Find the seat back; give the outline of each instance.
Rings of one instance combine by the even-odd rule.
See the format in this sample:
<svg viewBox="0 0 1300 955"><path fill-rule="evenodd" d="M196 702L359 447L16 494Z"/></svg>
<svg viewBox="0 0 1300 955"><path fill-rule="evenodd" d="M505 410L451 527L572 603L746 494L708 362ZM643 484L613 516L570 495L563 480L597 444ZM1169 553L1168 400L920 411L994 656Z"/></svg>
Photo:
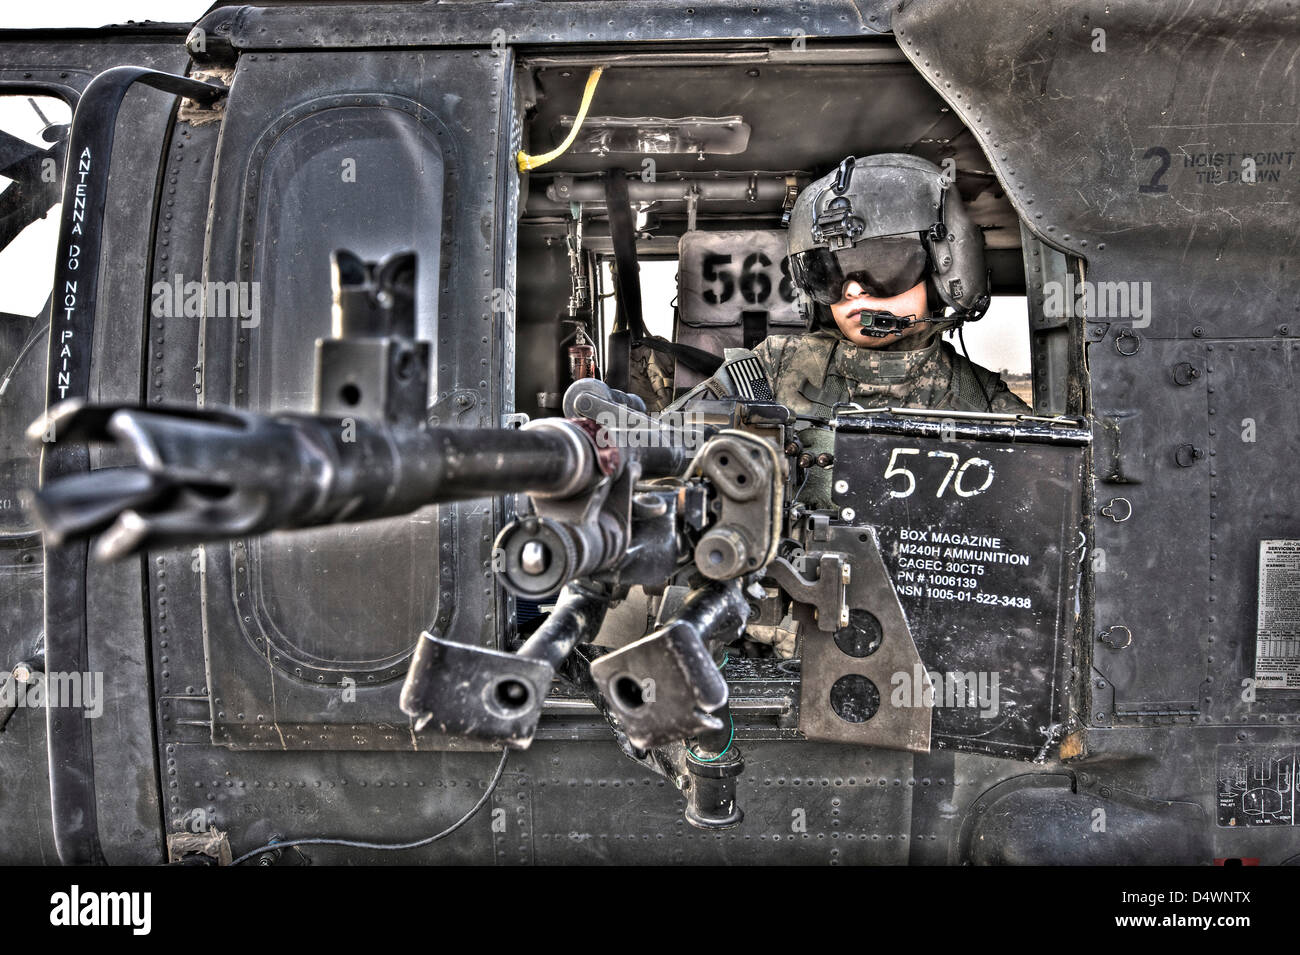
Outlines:
<svg viewBox="0 0 1300 955"><path fill-rule="evenodd" d="M675 340L722 356L726 347L752 348L770 334L798 334L805 325L798 308L786 258L787 239L785 230L707 231L696 230L685 233L679 241L678 303L674 333ZM674 389L678 394L700 382L701 376L677 362L674 377Z"/></svg>

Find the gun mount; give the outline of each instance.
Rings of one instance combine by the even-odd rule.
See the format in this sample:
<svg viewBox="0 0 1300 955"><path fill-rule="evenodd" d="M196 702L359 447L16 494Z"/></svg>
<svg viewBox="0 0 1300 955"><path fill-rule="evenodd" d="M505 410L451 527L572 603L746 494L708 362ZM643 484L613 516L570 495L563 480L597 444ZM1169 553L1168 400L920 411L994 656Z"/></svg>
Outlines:
<svg viewBox="0 0 1300 955"><path fill-rule="evenodd" d="M562 668L597 701L627 755L687 789L689 821L706 829L735 826L743 815L735 803L735 778L744 769L719 663L764 601L809 622L807 640L829 641L859 608L889 622L887 651L862 664L863 695L876 696L888 673L920 663L869 528L864 523L834 537L826 532L831 515L811 513L793 501L804 469L818 464L802 451L789 410L763 399L762 390L720 399L711 393L687 396L681 409L650 415L640 400L592 379L577 380L563 396L565 416L502 429L432 426L426 420L429 346L414 338L414 255L406 252L372 265L339 251L333 256L334 335L317 341L316 414L257 414L229 409L103 406L72 400L54 406L29 429L31 438L48 443L112 443L137 463L62 478L34 493L32 504L51 547L97 535L96 557L108 561L154 548L246 537L278 530L379 519L446 502L508 494L520 495L519 513L496 536L493 570L507 592L533 601L559 596L545 621L516 651L465 644L428 631L420 635L400 703L417 729L523 749L533 740L550 685ZM653 631L611 651L573 652L595 643L610 608L634 586L659 598L659 624ZM929 747L929 710L909 707L879 719L855 741L922 751ZM875 579L874 589L849 584Z"/></svg>

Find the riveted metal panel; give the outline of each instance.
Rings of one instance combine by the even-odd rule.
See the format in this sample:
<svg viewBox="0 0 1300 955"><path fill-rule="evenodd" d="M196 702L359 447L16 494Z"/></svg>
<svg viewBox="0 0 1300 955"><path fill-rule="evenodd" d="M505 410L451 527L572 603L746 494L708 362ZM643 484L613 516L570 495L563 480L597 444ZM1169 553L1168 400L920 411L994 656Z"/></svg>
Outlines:
<svg viewBox="0 0 1300 955"><path fill-rule="evenodd" d="M1130 358L1118 355L1110 342L1092 349L1094 368L1106 362L1108 376L1094 383L1094 398L1100 411L1096 423L1096 504L1094 548L1088 563L1096 584L1096 632L1089 634L1085 650L1092 655L1092 724L1102 726L1113 720L1135 720L1146 714L1194 716L1207 672L1206 653L1209 608L1209 468L1204 460L1183 468L1175 458L1179 448L1187 444L1205 449L1206 393L1202 378L1185 387L1176 384L1171 374L1178 363L1201 363L1203 350L1197 343L1151 340Z"/></svg>
<svg viewBox="0 0 1300 955"><path fill-rule="evenodd" d="M512 338L513 310L495 294L513 263L499 211L510 206L498 180L510 107L509 55L463 49L439 53L249 54L240 60L222 125L205 263L206 275L265 284L268 312L254 322L207 316L200 345L201 402L305 411L311 389L294 383L310 365L311 342L330 328L328 264L322 241L374 256L413 247L419 258L422 334L433 342L432 413L465 425L495 425L505 407L510 362L499 359ZM433 628L468 643L496 643L496 596L488 564L495 506L489 501L427 509L409 518L284 535L205 550L202 568L207 690L212 697L213 741L221 745L267 749L420 748L421 744L396 706L409 652L421 629ZM277 208L294 210L291 233L282 235L273 228ZM289 157L290 180L273 183L275 157ZM367 136L396 136L390 147L375 154ZM376 218L373 211L399 202L393 214ZM390 188L411 175L405 195ZM314 596L294 593L294 579ZM440 407L455 394L450 413Z"/></svg>
<svg viewBox="0 0 1300 955"><path fill-rule="evenodd" d="M1260 540L1300 540L1300 511L1297 507L1294 465L1300 431L1300 343L1289 341L1207 343L1204 356L1208 419L1206 439L1209 486L1209 592L1205 650L1210 676L1203 703L1207 719L1228 723L1295 724L1300 718L1300 690L1255 687Z"/></svg>
<svg viewBox="0 0 1300 955"><path fill-rule="evenodd" d="M1270 336L1295 319L1300 280L1287 265L1298 253L1290 201L1300 177L1300 91L1279 55L1300 43L1300 11L1281 1L1228 8L1181 4L1171 0L1118 0L1093 11L1064 0L1002 4L1000 17L990 17L980 0L913 0L893 16L895 34L902 49L977 136L1017 212L1043 241L1087 260L1089 281L1149 282L1149 314L1113 318L1155 337L1189 336L1198 326L1206 337ZM1256 161L1254 184L1241 181L1244 156Z"/></svg>
<svg viewBox="0 0 1300 955"><path fill-rule="evenodd" d="M868 415L841 418L837 432L835 504L845 518L861 515L871 522L922 663L934 682L933 701L927 702L920 673L892 673L889 686L878 687L882 706L931 706L933 745L1034 760L1064 734L1068 715L1064 705L1074 634L1074 596L1082 553L1079 508L1086 432L1071 428L1071 443L1058 446L1030 439L1002 440L969 424L969 434L957 437L955 419L945 419L952 430L923 437L901 431L912 424L904 416Z"/></svg>

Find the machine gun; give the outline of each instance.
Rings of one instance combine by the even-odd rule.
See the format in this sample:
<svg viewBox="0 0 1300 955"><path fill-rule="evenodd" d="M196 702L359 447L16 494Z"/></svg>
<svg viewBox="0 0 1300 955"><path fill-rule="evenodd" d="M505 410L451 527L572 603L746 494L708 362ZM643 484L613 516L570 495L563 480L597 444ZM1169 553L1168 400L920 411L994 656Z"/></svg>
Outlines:
<svg viewBox="0 0 1300 955"><path fill-rule="evenodd" d="M421 633L402 692L401 705L419 729L521 749L532 742L551 683L560 672L586 690L611 724L624 753L685 789L688 820L699 827L724 828L740 823L734 781L743 768L719 662L753 617L798 620L804 637L803 685L830 697L801 707L800 728L812 738L844 739L820 724L828 703L861 743L925 751L930 745L930 710L881 706L880 691L891 673L912 673L921 663L870 528L834 512L809 511L795 500L804 471L820 463L802 448L790 410L771 401L753 355L731 356L717 379L729 388L700 389L664 415L647 414L641 401L591 378L575 382L564 395L563 416L500 429L431 426L426 419L430 347L414 335L415 255L402 253L374 265L342 251L334 254L334 336L317 341L316 414L256 414L230 409L100 406L72 400L52 407L29 431L35 441L114 443L138 463L61 478L36 492L31 503L51 546L97 534L96 557L111 560L153 548L245 537L280 530L398 516L431 504L506 494L520 495L518 513L496 537L492 559L498 581L517 598L557 600L545 622L512 653ZM611 651L593 645L610 608L637 586L658 597L658 626ZM853 661L852 674L818 680L816 646L836 642Z"/></svg>

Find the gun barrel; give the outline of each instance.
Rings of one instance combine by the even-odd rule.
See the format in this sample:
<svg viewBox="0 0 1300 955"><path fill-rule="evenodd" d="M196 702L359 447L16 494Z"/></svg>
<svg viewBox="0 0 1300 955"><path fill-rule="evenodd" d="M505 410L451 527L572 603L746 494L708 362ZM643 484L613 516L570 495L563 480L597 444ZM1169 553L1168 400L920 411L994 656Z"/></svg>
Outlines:
<svg viewBox="0 0 1300 955"><path fill-rule="evenodd" d="M560 419L545 419L518 430L442 428L396 433L392 444L402 473L398 481L408 483L411 495L425 503L444 502L518 492L548 497L565 498L584 492L603 477L602 460L590 435L575 423Z"/></svg>
<svg viewBox="0 0 1300 955"><path fill-rule="evenodd" d="M394 516L431 504L520 492L562 499L590 489L618 464L617 454L597 448L592 435L578 423L552 418L517 430L399 427L360 419L302 415L268 416L225 410L106 408L74 402L57 406L31 429L33 437L66 441L109 441L134 454L138 467L100 470L55 481L33 495L33 508L52 544L101 533L96 555L109 560L150 547L235 538L275 530Z"/></svg>

